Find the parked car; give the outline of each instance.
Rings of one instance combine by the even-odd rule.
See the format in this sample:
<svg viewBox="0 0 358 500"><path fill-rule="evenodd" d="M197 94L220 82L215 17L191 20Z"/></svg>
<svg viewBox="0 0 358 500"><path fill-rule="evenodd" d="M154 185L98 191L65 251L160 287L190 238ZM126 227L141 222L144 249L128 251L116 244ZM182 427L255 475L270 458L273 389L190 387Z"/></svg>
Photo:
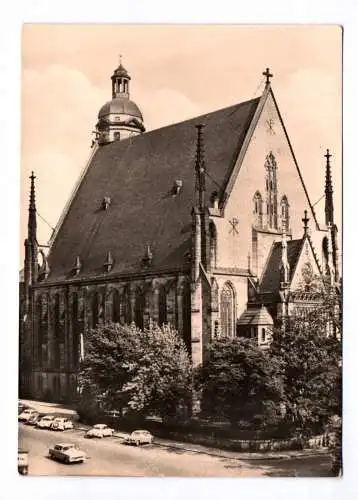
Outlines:
<svg viewBox="0 0 358 500"><path fill-rule="evenodd" d="M84 462L86 458L85 452L79 449L76 445L69 443L60 443L55 445L49 449L49 454L50 458L59 460L69 464L72 463Z"/></svg>
<svg viewBox="0 0 358 500"><path fill-rule="evenodd" d="M30 425L36 425L40 418L41 418L39 413L35 412L32 416L31 415L25 423L25 424Z"/></svg>
<svg viewBox="0 0 358 500"><path fill-rule="evenodd" d="M26 405L24 405L20 400L18 403L18 414L22 413L25 409L27 409Z"/></svg>
<svg viewBox="0 0 358 500"><path fill-rule="evenodd" d="M26 451L22 449L18 449L18 470L19 474L23 475L27 475L28 473L28 451Z"/></svg>
<svg viewBox="0 0 358 500"><path fill-rule="evenodd" d="M74 428L73 423L71 419L62 417L56 417L51 423L50 427L52 430L61 431L72 429Z"/></svg>
<svg viewBox="0 0 358 500"><path fill-rule="evenodd" d="M95 437L97 438L101 438L111 436L113 435L114 429L113 429L109 427L105 424L96 424L90 429L86 432L85 436L89 438Z"/></svg>
<svg viewBox="0 0 358 500"><path fill-rule="evenodd" d="M135 430L127 437L125 441L129 444L134 444L137 446L144 444L152 444L154 439L152 434L148 431L144 430Z"/></svg>
<svg viewBox="0 0 358 500"><path fill-rule="evenodd" d="M50 429L55 417L51 415L45 415L47 416L43 416L41 419L40 418L36 424L36 427L44 429Z"/></svg>
<svg viewBox="0 0 358 500"><path fill-rule="evenodd" d="M18 416L18 420L26 422L29 418L37 413L35 410L31 409L24 409Z"/></svg>

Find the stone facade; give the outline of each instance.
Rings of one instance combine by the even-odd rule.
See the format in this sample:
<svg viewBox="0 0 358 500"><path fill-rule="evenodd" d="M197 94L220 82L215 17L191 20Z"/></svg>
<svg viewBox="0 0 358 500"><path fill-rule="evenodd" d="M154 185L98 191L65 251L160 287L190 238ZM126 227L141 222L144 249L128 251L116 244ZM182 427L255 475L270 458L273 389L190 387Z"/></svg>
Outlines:
<svg viewBox="0 0 358 500"><path fill-rule="evenodd" d="M139 277L129 280L114 280L110 282L95 282L83 284L65 284L48 287L40 284L33 288L34 328L36 334L33 339L33 393L33 397L57 400L70 400L76 397L77 389L77 372L81 356L86 356L86 333L89 329L94 328L101 322L114 322L122 324L136 323L141 329L151 320L160 324L169 323L179 330L190 352L190 331L189 316L183 309L185 298L190 292L189 280L183 275L164 275L153 277Z"/></svg>
<svg viewBox="0 0 358 500"><path fill-rule="evenodd" d="M216 337L236 337L240 323L245 329L250 317L255 319L255 324L249 327L248 336L255 335L260 345L267 346L266 330L288 313L290 285L294 288L305 265L310 262L315 274L330 274L333 285L338 277L333 251L337 244L333 220L320 227L315 217L269 82L261 98L247 106L247 110L255 109L239 151L220 192L206 192L206 167L202 126L197 125L196 156L192 186L176 180L175 189L156 203L168 198L178 201L178 211L186 189L195 192L194 199L188 198L185 216L191 223L178 227L177 240L188 233L188 241L181 240L178 248L172 238L161 251L162 267L155 262L156 255L145 241L146 252L137 271L116 272L114 263L127 261L127 255L112 255L108 248L95 269L84 274L82 264L90 261L92 246L88 246L84 258L77 255L73 269L66 276L61 267L65 257L61 257L57 278L51 277L51 266L58 263L45 258L40 269L37 261L39 250L36 235L36 217L34 175L31 180L28 235L25 243L26 251L23 282L20 293L20 393L34 398L71 401L77 397L77 375L80 359L86 355L86 333L101 322L134 323L141 329L151 320L160 324L169 323L175 327L184 340L194 366L205 362L210 342ZM105 166L96 159L98 153L92 153L91 159L56 230L52 243L66 250L66 244L57 241L62 238L71 247L72 242L66 240L68 231L61 237L61 229L76 202L76 196L89 175ZM117 106L115 91L125 93L119 97L129 106L128 74L120 69L113 77L113 100L101 109L102 117ZM87 231L92 239L111 210L110 199L105 196L109 206L96 211L90 204L91 214L100 213ZM324 237L330 239L324 251L314 249L315 241L321 242ZM164 173L170 160L166 148L162 153ZM105 242L111 242L122 235L105 233ZM180 254L180 264L177 259L169 271L167 261ZM134 185L133 195L140 201L142 195ZM150 192L149 211L153 209L155 200ZM311 216L311 230L308 236L307 213ZM161 225L162 221L148 219L147 224ZM217 134L216 122L212 116L212 133ZM111 147L116 145L102 146L99 138L96 149ZM148 139L150 149L154 147L153 135ZM162 215L164 222L170 211L167 207ZM136 146L135 137L129 145L133 151ZM147 134L143 134L138 145L143 145ZM142 236L136 227L132 228L137 231L133 238ZM122 214L116 212L115 224ZM302 226L304 210L306 214L303 230ZM180 152L185 151L185 145L180 145ZM131 240L126 251L131 253ZM163 253L170 248L169 257ZM172 187L173 180L171 176L168 182ZM330 186L329 199L333 204ZM281 273L286 261L287 269ZM157 151L157 163L161 160ZM325 212L333 215L333 209ZM130 154L126 148L124 156Z"/></svg>

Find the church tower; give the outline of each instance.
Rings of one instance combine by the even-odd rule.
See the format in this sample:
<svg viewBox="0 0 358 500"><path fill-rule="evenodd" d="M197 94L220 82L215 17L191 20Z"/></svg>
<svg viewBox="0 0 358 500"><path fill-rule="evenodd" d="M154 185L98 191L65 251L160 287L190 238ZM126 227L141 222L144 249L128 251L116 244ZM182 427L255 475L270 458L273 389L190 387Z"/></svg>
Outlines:
<svg viewBox="0 0 358 500"><path fill-rule="evenodd" d="M119 65L111 77L112 85L112 99L103 105L99 111L95 134L99 146L107 144L117 140L121 140L145 132L142 113L136 104L130 100L130 96L129 87L131 78L121 61Z"/></svg>

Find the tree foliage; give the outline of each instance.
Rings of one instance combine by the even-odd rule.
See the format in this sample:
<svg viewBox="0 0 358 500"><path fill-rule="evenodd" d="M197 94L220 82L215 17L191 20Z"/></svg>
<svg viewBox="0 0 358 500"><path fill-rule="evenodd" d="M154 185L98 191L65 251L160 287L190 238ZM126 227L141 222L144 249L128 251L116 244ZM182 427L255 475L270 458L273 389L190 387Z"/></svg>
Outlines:
<svg viewBox="0 0 358 500"><path fill-rule="evenodd" d="M270 354L279 363L283 379L284 389L284 401L287 413L287 419L291 421L294 427L307 434L314 431L321 431L327 423L330 416L341 413L341 332L340 309L335 298L330 295L322 294L321 299L314 308L298 311L290 316L283 328L278 328L274 331Z"/></svg>
<svg viewBox="0 0 358 500"><path fill-rule="evenodd" d="M276 360L268 355L267 351L261 349L250 339L239 338L231 339L226 338L214 341L211 345L208 359L198 371L196 375L196 382L202 393L202 409L204 413L213 417L220 417L230 420L233 425L240 421L251 421L255 419L260 423L272 421L279 415L279 403L282 397L282 384L279 374L279 366Z"/></svg>
<svg viewBox="0 0 358 500"><path fill-rule="evenodd" d="M79 378L83 393L83 397L95 398L98 403L109 409L128 409L144 415L154 412L160 415L174 415L180 403L188 404L191 396L192 380L191 363L183 341L176 332L168 326L160 328L156 325L152 324L142 331L134 326L122 326L118 324L111 323L99 325L96 329L90 331L87 336L85 358L81 364Z"/></svg>

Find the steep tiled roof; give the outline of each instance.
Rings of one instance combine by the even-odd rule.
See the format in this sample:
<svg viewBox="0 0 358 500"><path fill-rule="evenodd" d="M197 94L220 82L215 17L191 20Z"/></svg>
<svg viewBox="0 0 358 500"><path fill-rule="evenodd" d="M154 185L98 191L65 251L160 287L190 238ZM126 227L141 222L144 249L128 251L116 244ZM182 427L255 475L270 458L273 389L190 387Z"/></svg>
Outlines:
<svg viewBox="0 0 358 500"><path fill-rule="evenodd" d="M273 293L278 292L280 285L280 270L282 254L282 246L281 242L275 242L273 245L264 270L260 285L260 293ZM290 268L290 279L292 278L303 244L303 239L299 239L295 240L287 241L287 247L288 261Z"/></svg>
<svg viewBox="0 0 358 500"><path fill-rule="evenodd" d="M240 317L238 321L238 325L243 326L248 326L269 325L273 325L273 320L271 316L266 307L262 307L258 308L247 309Z"/></svg>
<svg viewBox="0 0 358 500"><path fill-rule="evenodd" d="M185 252L190 248L191 214L194 194L194 165L196 141L195 124L202 123L206 125L204 132L205 157L208 176L206 180L207 196L225 184L231 172L259 102L259 98L173 125L100 147L95 154L53 243L49 256L50 274L48 282L69 278L76 256L80 257L82 267L78 279L103 274L103 265L110 250L114 262L111 274L138 272L141 268L141 260L149 243L153 256L151 269L156 270L172 269L183 265ZM182 180L182 189L175 198L170 193L176 180ZM106 211L101 208L104 197L110 197L110 203Z"/></svg>

